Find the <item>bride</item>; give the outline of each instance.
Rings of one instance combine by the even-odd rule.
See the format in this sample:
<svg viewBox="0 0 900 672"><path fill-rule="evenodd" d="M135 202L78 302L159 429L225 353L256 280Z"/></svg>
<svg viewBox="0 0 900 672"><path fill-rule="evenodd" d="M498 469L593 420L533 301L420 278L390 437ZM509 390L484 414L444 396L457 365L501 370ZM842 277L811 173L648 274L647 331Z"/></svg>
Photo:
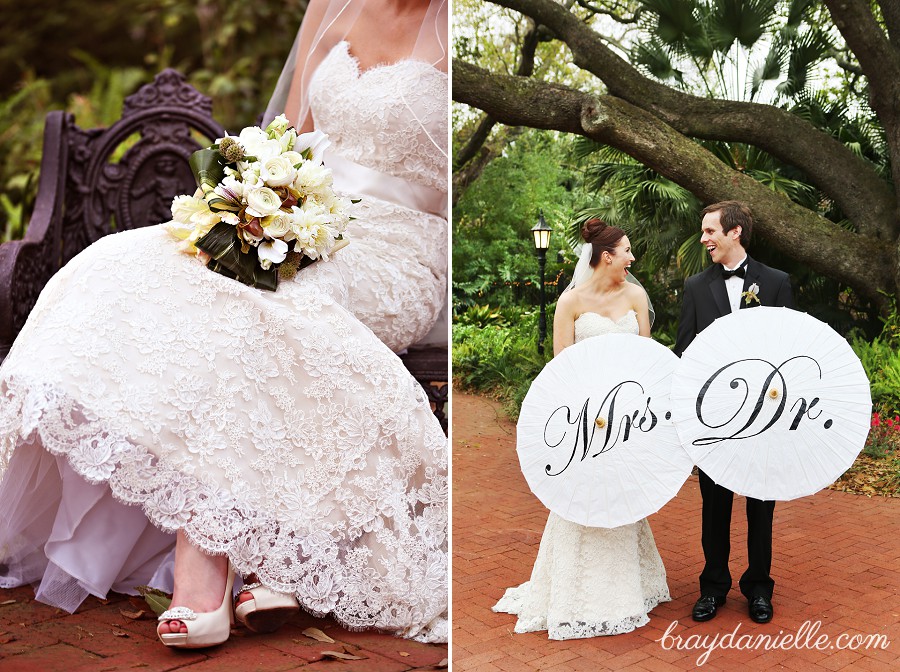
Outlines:
<svg viewBox="0 0 900 672"><path fill-rule="evenodd" d="M546 630L550 639L561 640L627 633L650 622L647 613L661 602L670 600L665 571L647 520L611 529L587 527L568 521L550 512L530 581L508 590L492 610L517 615L516 633ZM634 260L629 241L622 230L592 218L585 224L582 234L585 241L575 275L574 285L559 298L554 318L553 336L555 356L574 342L609 333L630 333L650 337L651 311L646 293L640 285L628 281L628 268Z"/></svg>
<svg viewBox="0 0 900 672"><path fill-rule="evenodd" d="M161 616L157 634L170 647L202 647L224 642L230 633L234 573L247 579L233 613L255 631L270 631L299 609L332 617L349 629L373 628L424 641L447 640L447 444L423 392L395 354L428 336L445 300L447 261L447 9L445 0L312 0L272 105L305 131L315 128L329 134L332 145L324 157L338 191L355 200L349 247L281 282L276 292L254 289L206 269L198 259L182 254L161 225L106 236L74 259L49 282L0 371L0 588L34 583L38 600L72 611L87 597L147 584L174 592L172 608Z"/></svg>

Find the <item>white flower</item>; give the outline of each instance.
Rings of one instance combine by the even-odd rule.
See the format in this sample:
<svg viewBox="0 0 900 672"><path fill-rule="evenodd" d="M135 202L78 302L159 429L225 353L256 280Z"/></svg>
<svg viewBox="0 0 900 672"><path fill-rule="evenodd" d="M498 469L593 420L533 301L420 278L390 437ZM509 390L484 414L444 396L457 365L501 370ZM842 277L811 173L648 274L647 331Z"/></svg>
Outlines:
<svg viewBox="0 0 900 672"><path fill-rule="evenodd" d="M233 170L231 174L227 174L220 184L215 187L214 192L227 200L240 203L244 192L244 185L243 181L236 178Z"/></svg>
<svg viewBox="0 0 900 672"><path fill-rule="evenodd" d="M280 197L273 190L266 187L261 187L249 191L246 195L247 206L246 212L254 217L265 217L276 213L280 209L282 202Z"/></svg>
<svg viewBox="0 0 900 672"><path fill-rule="evenodd" d="M286 213L281 211L273 215L266 217L261 220L261 224L265 233L268 238L284 238L287 234L292 233L292 221L290 216ZM293 234L292 236L287 239L293 239Z"/></svg>
<svg viewBox="0 0 900 672"><path fill-rule="evenodd" d="M205 200L191 196L181 195L174 198L172 204L171 209L174 220L182 224L188 224L201 225L218 221L214 213L211 212Z"/></svg>
<svg viewBox="0 0 900 672"><path fill-rule="evenodd" d="M309 151L310 160L318 164L322 162L323 153L329 147L331 143L328 136L320 131L317 130L309 133L300 134L294 143L293 150L302 154Z"/></svg>
<svg viewBox="0 0 900 672"><path fill-rule="evenodd" d="M283 152L291 151L295 144L298 136L296 130L291 128L284 132L278 139Z"/></svg>
<svg viewBox="0 0 900 672"><path fill-rule="evenodd" d="M309 257L315 259L327 253L335 245L335 238L332 231L326 226L321 224L306 228L297 234L297 238L296 247Z"/></svg>
<svg viewBox="0 0 900 672"><path fill-rule="evenodd" d="M282 155L282 157L290 161L292 166L296 167L304 162L305 160L302 155L295 151L285 151Z"/></svg>
<svg viewBox="0 0 900 672"><path fill-rule="evenodd" d="M297 172L290 160L281 155L267 160L261 164L260 176L267 185L273 187L286 186L292 183L296 176Z"/></svg>
<svg viewBox="0 0 900 672"><path fill-rule="evenodd" d="M326 190L331 187L333 179L331 170L311 161L308 161L303 163L297 171L296 176L292 186L296 190L304 194L315 193L319 193Z"/></svg>
<svg viewBox="0 0 900 672"><path fill-rule="evenodd" d="M316 208L292 206L290 216L293 230L298 233L307 229L324 224L326 220L324 213L320 210Z"/></svg>
<svg viewBox="0 0 900 672"><path fill-rule="evenodd" d="M245 197L248 190L265 186L261 176L261 169L259 163L254 162L250 164L245 164L239 163L241 181L243 184L243 189Z"/></svg>
<svg viewBox="0 0 900 672"><path fill-rule="evenodd" d="M282 149L278 140L270 139L266 132L256 127L247 127L241 131L239 138L240 144L244 147L246 155L254 157L261 162L281 154Z"/></svg>
<svg viewBox="0 0 900 672"><path fill-rule="evenodd" d="M290 126L290 122L283 113L274 118L265 129L266 134L272 134L271 137L285 133L286 129Z"/></svg>
<svg viewBox="0 0 900 672"><path fill-rule="evenodd" d="M217 212L217 214L220 220L221 221L235 226L239 224L241 220L235 213L227 211Z"/></svg>
<svg viewBox="0 0 900 672"><path fill-rule="evenodd" d="M285 260L288 249L288 244L281 240L276 239L274 240L261 242L257 248L260 264L264 270L268 270L272 264L278 264Z"/></svg>
<svg viewBox="0 0 900 672"><path fill-rule="evenodd" d="M754 283L748 288L748 291L754 294L758 294L758 293L760 289L758 284Z"/></svg>

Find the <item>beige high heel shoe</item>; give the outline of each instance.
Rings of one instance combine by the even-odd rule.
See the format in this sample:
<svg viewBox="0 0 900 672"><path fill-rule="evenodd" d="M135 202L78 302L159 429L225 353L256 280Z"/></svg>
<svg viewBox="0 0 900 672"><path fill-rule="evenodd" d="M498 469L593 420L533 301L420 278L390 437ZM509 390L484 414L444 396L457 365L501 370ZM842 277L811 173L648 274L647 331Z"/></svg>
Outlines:
<svg viewBox="0 0 900 672"><path fill-rule="evenodd" d="M213 612L196 613L189 608L177 606L166 611L158 617L158 621L178 620L184 622L188 629L188 633L161 633L157 626L157 633L160 640L167 646L175 648L199 648L217 645L225 642L229 636L234 617L231 605L232 591L235 573L229 564L224 595L221 605Z"/></svg>
<svg viewBox="0 0 900 672"><path fill-rule="evenodd" d="M294 595L275 592L259 583L246 584L238 594L247 593L251 594L251 599L239 602L235 608L235 618L254 633L268 633L276 630L300 610L299 603Z"/></svg>

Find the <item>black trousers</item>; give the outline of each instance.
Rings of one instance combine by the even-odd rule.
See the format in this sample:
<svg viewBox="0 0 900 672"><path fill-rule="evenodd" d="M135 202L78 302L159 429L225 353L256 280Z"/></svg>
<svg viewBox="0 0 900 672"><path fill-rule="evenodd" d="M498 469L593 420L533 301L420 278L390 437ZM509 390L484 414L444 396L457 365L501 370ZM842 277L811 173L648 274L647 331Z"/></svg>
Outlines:
<svg viewBox="0 0 900 672"><path fill-rule="evenodd" d="M705 566L700 576L700 594L724 598L733 584L728 565L730 550L730 532L732 508L734 493L712 481L703 471L699 469L699 480L702 497L702 543L705 559ZM749 565L739 581L740 591L749 599L760 596L771 600L774 588L774 581L770 575L772 551L772 527L775 502L746 498L746 511L748 530L748 555Z"/></svg>

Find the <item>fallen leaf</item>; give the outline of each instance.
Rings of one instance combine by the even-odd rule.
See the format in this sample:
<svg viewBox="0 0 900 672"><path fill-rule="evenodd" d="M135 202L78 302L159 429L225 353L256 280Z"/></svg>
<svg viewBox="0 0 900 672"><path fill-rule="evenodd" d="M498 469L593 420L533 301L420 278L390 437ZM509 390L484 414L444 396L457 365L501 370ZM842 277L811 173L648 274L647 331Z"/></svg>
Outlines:
<svg viewBox="0 0 900 672"><path fill-rule="evenodd" d="M16 637L10 633L0 634L0 644L7 644L16 641Z"/></svg>
<svg viewBox="0 0 900 672"><path fill-rule="evenodd" d="M15 599L11 599L3 602L0 602L0 606L4 606L16 603L18 601Z"/></svg>
<svg viewBox="0 0 900 672"><path fill-rule="evenodd" d="M433 667L441 669L449 667L448 666L448 659L446 658L444 659L443 659Z"/></svg>
<svg viewBox="0 0 900 672"><path fill-rule="evenodd" d="M366 659L365 657L357 656L344 652L326 651L322 652L323 657L326 657L344 660L361 660Z"/></svg>
<svg viewBox="0 0 900 672"><path fill-rule="evenodd" d="M131 620L138 620L142 618L147 612L143 610L135 611L127 611L120 608L120 613L122 616Z"/></svg>
<svg viewBox="0 0 900 672"><path fill-rule="evenodd" d="M129 637L129 634L121 630L112 630L112 634L117 637Z"/></svg>
<svg viewBox="0 0 900 672"><path fill-rule="evenodd" d="M335 643L335 641L327 635L320 629L310 627L301 632L306 636L321 642L330 643Z"/></svg>
<svg viewBox="0 0 900 672"><path fill-rule="evenodd" d="M143 598L157 616L161 615L165 611L171 606L171 597L165 593L157 589L146 586L138 586L134 588Z"/></svg>
<svg viewBox="0 0 900 672"><path fill-rule="evenodd" d="M400 656L404 657L408 657L411 655L408 653L403 651L399 651L401 652L398 652Z"/></svg>

